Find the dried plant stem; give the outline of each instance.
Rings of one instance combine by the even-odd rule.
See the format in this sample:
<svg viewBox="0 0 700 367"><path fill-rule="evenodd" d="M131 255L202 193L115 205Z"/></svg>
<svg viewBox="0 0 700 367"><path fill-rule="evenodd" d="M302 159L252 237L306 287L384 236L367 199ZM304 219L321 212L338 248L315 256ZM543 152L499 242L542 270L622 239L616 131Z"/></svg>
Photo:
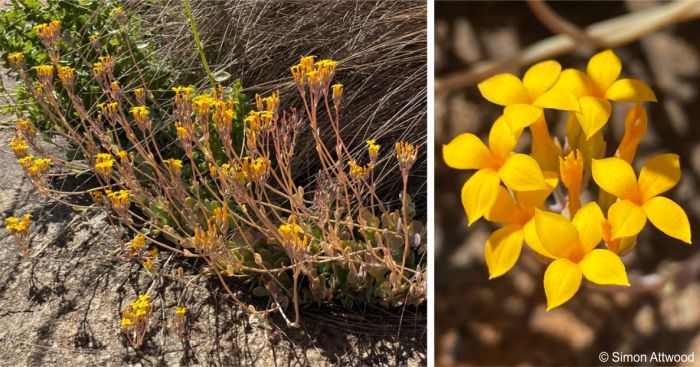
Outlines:
<svg viewBox="0 0 700 367"><path fill-rule="evenodd" d="M609 48L620 46L634 41L667 25L693 19L700 16L700 1L682 1L678 0L669 4L631 13L591 25L585 29L586 38L599 40L599 44ZM568 34L559 34L531 45L514 56L505 59L485 61L474 66L467 70L459 71L436 80L435 85L435 94L447 93L474 84L492 75L520 65L531 64L547 58L552 58L565 53L570 52L580 47L580 43Z"/></svg>

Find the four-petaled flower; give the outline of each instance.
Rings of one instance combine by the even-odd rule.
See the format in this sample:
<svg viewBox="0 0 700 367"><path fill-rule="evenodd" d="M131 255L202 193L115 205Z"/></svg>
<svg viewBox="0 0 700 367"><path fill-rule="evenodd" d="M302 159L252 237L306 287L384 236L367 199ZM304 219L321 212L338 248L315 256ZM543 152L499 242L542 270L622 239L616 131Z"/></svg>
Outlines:
<svg viewBox="0 0 700 367"><path fill-rule="evenodd" d="M691 244L691 232L688 217L682 208L673 201L665 197L658 196L674 187L680 179L681 174L678 154L660 154L646 162L641 171L638 180L632 167L625 161L619 158L609 158L593 161L592 170L594 180L602 189L620 199L611 206L608 211L608 219L612 232L612 241L619 238L635 236L642 231L647 219L660 230L670 236Z"/></svg>
<svg viewBox="0 0 700 367"><path fill-rule="evenodd" d="M484 252L491 279L501 276L512 268L519 257L524 241L536 252L542 255L551 257L542 247L535 232L534 219L535 208L543 208L547 198L558 184L557 174L553 172L545 172L545 178L547 189L534 191L516 192L514 196L504 187L500 187L497 199L489 212L485 214L485 218L492 222L503 224L505 226L493 232L487 240Z"/></svg>
<svg viewBox="0 0 700 367"><path fill-rule="evenodd" d="M567 69L562 71L556 84L552 87L552 91L564 91L572 94L577 97L580 107L580 111L576 112L576 116L587 138L591 137L604 126L610 117L612 108L609 100L615 101L636 103L647 102L656 102L656 96L646 83L635 79L619 79L622 67L619 59L612 50L606 50L595 55L589 60L586 73L575 69Z"/></svg>
<svg viewBox="0 0 700 367"><path fill-rule="evenodd" d="M580 287L583 277L594 283L602 285L617 285L630 286L624 265L618 255L608 249L596 249L602 238L602 228L601 224L604 219L602 211L596 203L592 202L581 208L571 222L559 214L536 209L535 216L535 229L542 246L555 260L548 265L544 277L544 286L548 311L564 303L574 296Z"/></svg>
<svg viewBox="0 0 700 367"><path fill-rule="evenodd" d="M579 106L576 97L568 91L563 89L549 90L557 81L561 72L561 66L557 61L549 60L534 65L527 70L522 81L513 74L498 74L480 83L478 87L482 95L491 102L505 107L503 115L513 131L519 130L531 125L543 116L543 108L573 111L579 111Z"/></svg>
<svg viewBox="0 0 700 367"><path fill-rule="evenodd" d="M489 134L488 147L475 135L470 133L462 134L456 137L448 144L443 147L443 157L448 166L455 168L468 170L473 169L478 169L465 184L462 189L461 197L470 225L480 218L490 210L497 198L501 181L510 189L516 191L530 191L547 189L547 185L540 167L532 157L524 154L512 153L522 130L513 133L506 122L504 117L500 117L493 125Z"/></svg>

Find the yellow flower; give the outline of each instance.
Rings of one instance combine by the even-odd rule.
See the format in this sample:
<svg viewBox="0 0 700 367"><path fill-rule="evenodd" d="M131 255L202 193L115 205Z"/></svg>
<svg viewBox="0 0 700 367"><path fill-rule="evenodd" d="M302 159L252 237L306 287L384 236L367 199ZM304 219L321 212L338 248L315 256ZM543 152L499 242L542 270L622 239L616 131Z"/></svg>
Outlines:
<svg viewBox="0 0 700 367"><path fill-rule="evenodd" d="M359 165L353 160L352 159L349 163L349 175L353 178L359 180L363 180L367 174L368 173L368 169L364 167Z"/></svg>
<svg viewBox="0 0 700 367"><path fill-rule="evenodd" d="M146 241L144 236L140 234L137 234L133 239L130 244L130 249L131 249L133 253L137 253L142 250L146 248Z"/></svg>
<svg viewBox="0 0 700 367"><path fill-rule="evenodd" d="M109 116L113 116L116 113L119 106L118 102L111 102L109 103L101 103L97 104L98 108L100 108L102 114Z"/></svg>
<svg viewBox="0 0 700 367"><path fill-rule="evenodd" d="M142 123L146 121L147 118L148 120L149 115L149 111L148 107L144 106L135 106L130 109L131 114L137 122Z"/></svg>
<svg viewBox="0 0 700 367"><path fill-rule="evenodd" d="M418 151L413 144L403 141L398 141L395 146L395 153L400 165L405 169L409 169L416 160Z"/></svg>
<svg viewBox="0 0 700 367"><path fill-rule="evenodd" d="M619 158L609 158L593 161L592 168L593 178L599 187L620 199L608 209L608 220L612 228L612 239L634 236L641 232L646 223L647 219L658 229L670 236L691 244L691 230L687 215L679 205L666 197L658 196L674 187L680 179L681 175L680 164L678 155L672 154L661 154L652 158L643 165L638 180L632 167L625 161Z"/></svg>
<svg viewBox="0 0 700 367"><path fill-rule="evenodd" d="M204 95L199 95L193 98L193 104L195 112L200 115L208 115L211 109L211 105L214 100L207 94L202 94Z"/></svg>
<svg viewBox="0 0 700 367"><path fill-rule="evenodd" d="M75 78L75 71L72 67L68 66L58 66L58 74L59 78L65 87L69 88L73 85Z"/></svg>
<svg viewBox="0 0 700 367"><path fill-rule="evenodd" d="M130 207L129 194L127 190L121 190L114 192L110 190L105 190L106 195L115 209L120 210L126 210Z"/></svg>
<svg viewBox="0 0 700 367"><path fill-rule="evenodd" d="M185 316L187 311L186 307L178 306L176 309L176 314L180 316Z"/></svg>
<svg viewBox="0 0 700 367"><path fill-rule="evenodd" d="M343 92L343 84L337 83L333 85L332 86L332 95L334 100L336 100L342 98Z"/></svg>
<svg viewBox="0 0 700 367"><path fill-rule="evenodd" d="M10 65L14 70L18 70L22 68L22 64L24 60L24 54L20 52L15 52L8 55L8 62Z"/></svg>
<svg viewBox="0 0 700 367"><path fill-rule="evenodd" d="M602 285L617 285L630 286L624 265L620 258L611 251L603 249L596 249L602 238L602 228L601 224L604 218L602 212L595 202L586 205L580 209L571 222L559 214L535 209L535 226L537 235L542 245L555 259L546 269L544 277L544 286L548 310L561 305L574 296L580 287L583 277L594 283Z"/></svg>
<svg viewBox="0 0 700 367"><path fill-rule="evenodd" d="M33 165L33 162L34 158L32 155L28 155L18 159L18 163L22 166L22 168L26 170Z"/></svg>
<svg viewBox="0 0 700 367"><path fill-rule="evenodd" d="M368 149L368 152L371 160L374 161L377 159L379 150L381 146L377 144L375 140L371 139L366 141Z"/></svg>
<svg viewBox="0 0 700 367"><path fill-rule="evenodd" d="M30 214L26 214L20 219L12 216L5 219L6 227L7 230L14 234L17 233L26 233L30 225L30 220L31 216Z"/></svg>
<svg viewBox="0 0 700 367"><path fill-rule="evenodd" d="M21 158L27 155L27 153L29 146L27 142L21 137L20 136L16 136L10 143L10 147L13 152L17 158Z"/></svg>
<svg viewBox="0 0 700 367"><path fill-rule="evenodd" d="M579 111L579 106L575 96L567 91L557 90L559 91L550 90L557 80L561 72L561 66L557 61L549 60L535 64L527 70L522 80L512 74L498 74L478 84L478 88L483 96L491 102L505 107L504 114L507 123L513 131L517 131L533 124L543 117L543 108L572 111Z"/></svg>
<svg viewBox="0 0 700 367"><path fill-rule="evenodd" d="M509 188L515 191L524 191L543 190L547 188L543 173L538 164L532 157L524 154L516 154L512 152L521 133L521 129L513 134L503 116L496 120L490 131L488 148L476 135L469 133L461 134L443 147L443 157L447 165L453 168L469 170L476 169L477 171L465 184L462 189L461 197L470 225L484 215L493 205L497 198L501 180Z"/></svg>
<svg viewBox="0 0 700 367"><path fill-rule="evenodd" d="M34 67L40 80L46 81L50 81L52 79L53 75L54 69L52 65L40 65Z"/></svg>
<svg viewBox="0 0 700 367"><path fill-rule="evenodd" d="M489 271L490 279L501 276L511 269L519 257L524 240L535 252L547 257L552 257L541 245L535 232L534 221L535 208L542 208L547 198L558 184L557 173L547 171L545 180L547 185L547 189L534 191L516 192L514 198L505 187L499 186L497 199L490 210L485 214L485 218L492 222L503 224L505 225L491 234L486 243L484 254Z"/></svg>
<svg viewBox="0 0 700 367"><path fill-rule="evenodd" d="M163 161L163 162L171 173L176 176L178 176L181 174L182 166L182 161L183 160L170 158Z"/></svg>
<svg viewBox="0 0 700 367"><path fill-rule="evenodd" d="M95 169L103 178L107 178L110 176L114 162L114 160L109 153L100 153L95 156L96 159L95 164Z"/></svg>
<svg viewBox="0 0 700 367"><path fill-rule="evenodd" d="M20 118L16 120L16 126L17 128L26 138L30 139L34 138L37 132L36 128L30 120Z"/></svg>
<svg viewBox="0 0 700 367"><path fill-rule="evenodd" d="M131 319L127 318L122 318L121 321L121 326L123 329L127 329L131 327L132 323Z"/></svg>
<svg viewBox="0 0 700 367"><path fill-rule="evenodd" d="M184 142L190 141L189 140L190 136L188 130L184 127L182 123L176 121L175 125L176 131L178 138Z"/></svg>
<svg viewBox="0 0 700 367"><path fill-rule="evenodd" d="M279 230L286 244L291 244L298 247L306 247L308 244L308 238L303 233L302 227L294 223L286 223L279 226Z"/></svg>
<svg viewBox="0 0 700 367"><path fill-rule="evenodd" d="M575 113L587 138L591 137L605 125L610 116L612 107L609 100L616 101L637 103L646 102L657 102L656 96L646 83L635 79L619 79L622 67L620 60L612 50L606 50L595 55L589 60L586 73L573 69L567 69L562 72L560 78L552 88L553 91L563 91L573 94L578 100L581 109Z"/></svg>

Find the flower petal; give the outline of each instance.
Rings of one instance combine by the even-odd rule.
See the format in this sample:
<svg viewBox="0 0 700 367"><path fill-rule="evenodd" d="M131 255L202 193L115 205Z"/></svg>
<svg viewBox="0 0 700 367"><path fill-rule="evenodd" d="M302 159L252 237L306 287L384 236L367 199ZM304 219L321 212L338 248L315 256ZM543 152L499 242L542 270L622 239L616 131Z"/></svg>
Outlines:
<svg viewBox="0 0 700 367"><path fill-rule="evenodd" d="M624 199L634 197L638 192L638 185L634 171L630 165L622 159L613 157L592 161L592 175L597 185L607 192L619 198Z"/></svg>
<svg viewBox="0 0 700 367"><path fill-rule="evenodd" d="M585 96L579 99L580 109L581 112L577 112L576 115L586 136L586 139L589 139L607 123L611 115L612 107L609 101L595 97Z"/></svg>
<svg viewBox="0 0 700 367"><path fill-rule="evenodd" d="M509 225L493 232L487 240L484 252L486 261L489 271L489 280L498 277L504 274L513 267L520 255L523 242L523 234L522 229L514 225Z"/></svg>
<svg viewBox="0 0 700 367"><path fill-rule="evenodd" d="M584 276L591 282L601 285L617 285L630 286L626 272L625 267L619 256L611 251L603 249L594 249L586 255L582 261L578 264Z"/></svg>
<svg viewBox="0 0 700 367"><path fill-rule="evenodd" d="M612 239L634 236L640 233L646 223L647 216L643 208L628 200L620 200L612 205L608 211L608 220L612 228Z"/></svg>
<svg viewBox="0 0 700 367"><path fill-rule="evenodd" d="M681 207L673 201L665 197L657 196L646 202L643 207L646 214L654 226L666 234L672 237L683 241L691 245L691 229L687 215Z"/></svg>
<svg viewBox="0 0 700 367"><path fill-rule="evenodd" d="M573 297L577 292L580 287L582 279L582 273L578 265L567 259L558 259L551 263L546 270L544 276L544 287L547 300L547 310L550 310L561 305Z"/></svg>
<svg viewBox="0 0 700 367"><path fill-rule="evenodd" d="M498 191L500 186L500 179L497 172L489 169L482 169L473 174L463 187L461 194L462 203L467 214L468 218L468 224L471 225L491 209L498 195Z"/></svg>
<svg viewBox="0 0 700 367"><path fill-rule="evenodd" d="M569 111L581 111L577 97L571 93L563 90L552 90L543 94L534 101L532 105L539 107L546 108Z"/></svg>
<svg viewBox="0 0 700 367"><path fill-rule="evenodd" d="M619 77L622 67L620 59L617 56L612 50L606 50L594 55L589 61L587 68L587 73L594 82L600 91L606 91L615 80Z"/></svg>
<svg viewBox="0 0 700 367"><path fill-rule="evenodd" d="M504 110L504 115L512 131L516 131L524 129L526 127L531 125L543 116L543 111L541 108L533 106L529 104L514 104L507 106Z"/></svg>
<svg viewBox="0 0 700 367"><path fill-rule="evenodd" d="M679 182L681 175L679 156L675 154L661 154L652 158L644 164L639 176L639 187L645 201L651 198L669 190Z"/></svg>
<svg viewBox="0 0 700 367"><path fill-rule="evenodd" d="M479 89L484 98L497 105L506 106L519 103L528 103L530 102L528 94L519 78L511 74L498 74L478 84Z"/></svg>
<svg viewBox="0 0 700 367"><path fill-rule="evenodd" d="M606 98L615 101L636 103L647 102L657 102L657 99L654 93L648 85L642 81L634 79L620 79L613 83L607 91L605 95Z"/></svg>
<svg viewBox="0 0 700 367"><path fill-rule="evenodd" d="M515 131L510 128L504 116L500 116L494 123L491 128L489 136L489 146L494 155L504 160L512 151L515 147L522 132L522 130Z"/></svg>
<svg viewBox="0 0 700 367"><path fill-rule="evenodd" d="M514 223L517 209L516 205L509 191L504 187L499 185L499 191L496 199L490 210L483 215L488 220L492 222L506 224Z"/></svg>
<svg viewBox="0 0 700 367"><path fill-rule="evenodd" d="M535 224L536 234L547 253L554 255L557 258L567 258L578 251L578 232L571 222L559 214L536 209L534 218Z"/></svg>
<svg viewBox="0 0 700 367"><path fill-rule="evenodd" d="M596 202L591 202L579 209L576 213L572 221L573 226L577 228L580 242L583 248L583 252L586 253L597 246L602 241L602 225L604 218L604 216L600 208Z"/></svg>
<svg viewBox="0 0 700 367"><path fill-rule="evenodd" d="M544 176L547 189L542 190L524 191L520 191L515 193L518 204L524 207L531 207L533 208L542 206L542 205L556 187L558 183L558 173L551 171L543 171Z"/></svg>
<svg viewBox="0 0 700 367"><path fill-rule="evenodd" d="M578 98L588 95L590 95L593 88L593 83L588 75L576 69L570 69L572 68L563 70L561 73L558 80L552 88L552 90L563 91L569 92Z"/></svg>
<svg viewBox="0 0 700 367"><path fill-rule="evenodd" d="M536 232L536 228L534 219L527 222L523 228L524 236L525 241L530 248L538 254L548 258L555 259L556 257L547 251L542 244Z"/></svg>
<svg viewBox="0 0 700 367"><path fill-rule="evenodd" d="M446 145L443 145L443 159L448 166L458 169L480 169L486 167L491 158L491 153L487 147L476 135L469 133L465 133L459 135Z"/></svg>
<svg viewBox="0 0 700 367"><path fill-rule="evenodd" d="M550 60L540 62L534 65L527 70L523 78L523 84L529 95L532 100L536 99L552 87L552 86L557 80L562 69L560 64L556 61Z"/></svg>
<svg viewBox="0 0 700 367"><path fill-rule="evenodd" d="M515 191L525 191L547 189L547 185L541 170L534 158L524 154L512 154L505 162L499 170L499 175L504 184L509 188Z"/></svg>

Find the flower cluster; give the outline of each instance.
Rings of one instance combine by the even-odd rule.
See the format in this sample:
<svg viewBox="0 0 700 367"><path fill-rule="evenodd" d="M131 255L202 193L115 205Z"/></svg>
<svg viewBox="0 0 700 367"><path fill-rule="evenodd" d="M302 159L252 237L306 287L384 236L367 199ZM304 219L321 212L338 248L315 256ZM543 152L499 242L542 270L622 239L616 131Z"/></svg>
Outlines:
<svg viewBox="0 0 700 367"><path fill-rule="evenodd" d="M15 239L19 252L21 256L25 256L28 254L29 240L28 230L29 230L31 214L25 214L21 219L13 216L9 217L5 219L6 228L12 235Z"/></svg>
<svg viewBox="0 0 700 367"><path fill-rule="evenodd" d="M108 153L100 153L95 156L95 170L98 174L104 181L109 182L110 177L114 161L113 157Z"/></svg>
<svg viewBox="0 0 700 367"><path fill-rule="evenodd" d="M150 298L148 294L141 294L136 301L132 302L129 307L122 311L121 326L122 330L133 347L137 349L142 345L145 335L148 330L149 319L152 314L153 308L149 300Z"/></svg>
<svg viewBox="0 0 700 367"><path fill-rule="evenodd" d="M557 61L543 61L529 68L522 79L510 74L496 75L479 84L479 90L487 100L504 107L503 114L491 126L487 145L472 133L461 134L443 147L443 158L449 167L476 171L463 186L461 197L470 225L481 218L501 225L486 241L485 256L491 278L499 277L511 269L519 257L524 242L533 251L549 262L544 278L544 287L549 309L560 306L576 294L583 278L600 285L629 285L625 267L619 256L635 247L637 237L648 220L661 231L686 243L691 243L690 225L686 214L678 204L660 195L677 185L681 174L679 158L676 154L659 154L645 163L638 177L631 165L646 128L647 118L642 102L656 102L656 97L650 87L642 81L620 77L622 64L613 51L607 50L592 56L585 72L574 69L563 70ZM611 101L632 103L625 122L625 132L614 157L604 157L606 145L604 132L612 111ZM551 136L544 109L568 111L564 144ZM532 138L530 155L513 152L526 127ZM581 199L591 177L598 187L599 199L582 205ZM547 203L551 194L555 204ZM568 195L564 196L560 183Z"/></svg>

